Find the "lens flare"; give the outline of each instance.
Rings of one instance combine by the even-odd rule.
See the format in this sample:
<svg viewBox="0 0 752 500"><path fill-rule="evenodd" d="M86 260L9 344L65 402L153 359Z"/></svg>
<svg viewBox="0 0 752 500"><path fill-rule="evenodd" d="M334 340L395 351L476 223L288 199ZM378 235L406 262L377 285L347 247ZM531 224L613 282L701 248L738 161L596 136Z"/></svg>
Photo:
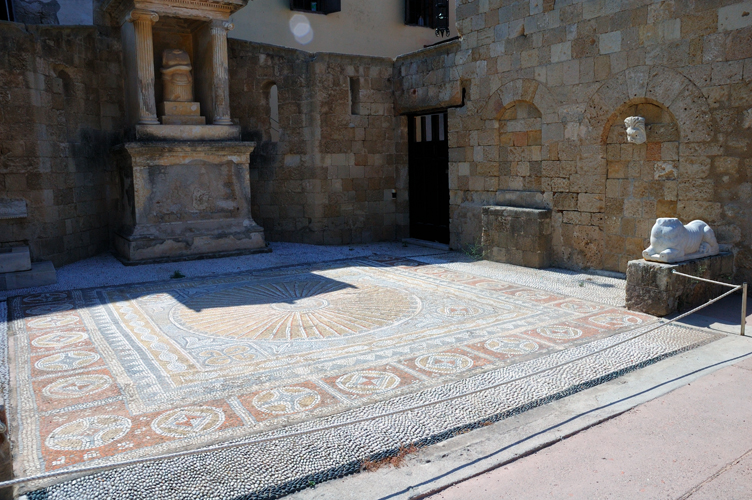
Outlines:
<svg viewBox="0 0 752 500"><path fill-rule="evenodd" d="M309 43L313 40L313 30L307 17L301 14L294 14L289 22L289 27L297 42L305 45Z"/></svg>

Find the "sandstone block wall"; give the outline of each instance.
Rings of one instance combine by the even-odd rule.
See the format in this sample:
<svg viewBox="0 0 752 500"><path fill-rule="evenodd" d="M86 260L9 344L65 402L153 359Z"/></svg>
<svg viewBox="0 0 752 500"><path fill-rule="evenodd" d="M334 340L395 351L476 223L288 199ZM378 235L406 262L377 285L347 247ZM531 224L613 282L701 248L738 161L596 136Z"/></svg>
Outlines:
<svg viewBox="0 0 752 500"><path fill-rule="evenodd" d="M26 199L28 218L0 220L0 246L30 245L32 260L51 260L57 266L101 253L110 247L110 218L117 204L116 176L109 155L109 147L119 142L122 129L122 80L119 39L91 27L46 27L0 22L0 163L0 197Z"/></svg>
<svg viewBox="0 0 752 500"><path fill-rule="evenodd" d="M449 110L451 247L474 244L480 236L481 206L493 203L497 189L537 189L552 210L553 261L556 266L625 271L627 262L647 247L651 222L658 217L676 216L686 222L699 217L713 226L720 242L733 248L738 279L752 279L752 129L752 7L752 1L726 0L686 2L642 0L459 0L457 10L458 29L463 38L455 52L437 55L432 48L396 59L396 104L401 111L420 110L425 104L415 97L443 88L465 88L465 106ZM626 142L623 118L635 112L647 119L648 141L640 146Z"/></svg>
<svg viewBox="0 0 752 500"><path fill-rule="evenodd" d="M244 139L258 142L251 162L253 217L264 228L268 241L289 241L320 244L342 244L392 240L405 236L408 224L406 118L394 115L392 80L393 61L389 59L329 54L315 54L235 40L229 40L232 114L242 126ZM280 141L271 141L269 91L272 85L278 85Z"/></svg>

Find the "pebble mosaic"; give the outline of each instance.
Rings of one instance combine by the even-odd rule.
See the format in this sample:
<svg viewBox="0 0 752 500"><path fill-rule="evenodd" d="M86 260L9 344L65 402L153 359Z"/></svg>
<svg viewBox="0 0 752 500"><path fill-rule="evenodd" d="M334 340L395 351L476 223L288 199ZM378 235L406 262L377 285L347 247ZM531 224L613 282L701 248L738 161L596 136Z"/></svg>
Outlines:
<svg viewBox="0 0 752 500"><path fill-rule="evenodd" d="M139 497L180 498L271 498L328 478L355 471L361 460L386 454L405 444L435 442L485 421L493 421L600 382L619 373L716 338L704 332L669 326L609 350L611 345L653 325L654 318L598 302L495 279L482 266L465 263L432 263L384 255L352 260L181 281L38 294L10 299L11 376L14 390L10 401L14 446L18 475L166 453L272 433L279 441L123 469L66 482L32 493L31 498L127 498L136 491ZM283 438L290 432L369 417L424 403L424 408L292 439ZM607 352L557 368L561 362L605 347ZM111 482L106 491L95 485ZM448 395L460 398L442 403Z"/></svg>

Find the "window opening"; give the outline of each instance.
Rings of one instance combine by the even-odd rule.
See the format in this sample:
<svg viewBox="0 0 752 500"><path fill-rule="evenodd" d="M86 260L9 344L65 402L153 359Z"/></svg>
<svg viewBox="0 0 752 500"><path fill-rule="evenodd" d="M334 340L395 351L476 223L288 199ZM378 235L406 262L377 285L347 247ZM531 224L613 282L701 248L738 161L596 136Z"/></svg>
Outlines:
<svg viewBox="0 0 752 500"><path fill-rule="evenodd" d="M14 21L13 9L12 4L12 0L0 0L0 21Z"/></svg>
<svg viewBox="0 0 752 500"><path fill-rule="evenodd" d="M448 0L405 0L405 24L415 26L425 26L435 29L436 36L450 36L449 23L449 4Z"/></svg>
<svg viewBox="0 0 752 500"><path fill-rule="evenodd" d="M270 134L272 142L279 142L280 136L279 116L278 93L278 86L275 84L270 87L269 94L270 118Z"/></svg>
<svg viewBox="0 0 752 500"><path fill-rule="evenodd" d="M290 10L327 14L333 13L341 11L341 0L290 0Z"/></svg>
<svg viewBox="0 0 752 500"><path fill-rule="evenodd" d="M360 115L360 79L357 77L349 77L350 91L351 115Z"/></svg>

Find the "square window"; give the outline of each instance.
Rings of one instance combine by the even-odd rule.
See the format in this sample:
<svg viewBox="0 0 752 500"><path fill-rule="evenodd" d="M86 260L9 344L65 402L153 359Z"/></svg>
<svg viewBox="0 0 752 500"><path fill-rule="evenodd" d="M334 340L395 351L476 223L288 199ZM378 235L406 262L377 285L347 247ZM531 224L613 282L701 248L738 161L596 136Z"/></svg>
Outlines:
<svg viewBox="0 0 752 500"><path fill-rule="evenodd" d="M448 34L449 24L449 4L448 0L405 0L405 24L415 26L423 26L436 29L438 36L439 32Z"/></svg>
<svg viewBox="0 0 752 500"><path fill-rule="evenodd" d="M341 11L341 0L290 0L290 10L309 12L315 13L328 14Z"/></svg>

